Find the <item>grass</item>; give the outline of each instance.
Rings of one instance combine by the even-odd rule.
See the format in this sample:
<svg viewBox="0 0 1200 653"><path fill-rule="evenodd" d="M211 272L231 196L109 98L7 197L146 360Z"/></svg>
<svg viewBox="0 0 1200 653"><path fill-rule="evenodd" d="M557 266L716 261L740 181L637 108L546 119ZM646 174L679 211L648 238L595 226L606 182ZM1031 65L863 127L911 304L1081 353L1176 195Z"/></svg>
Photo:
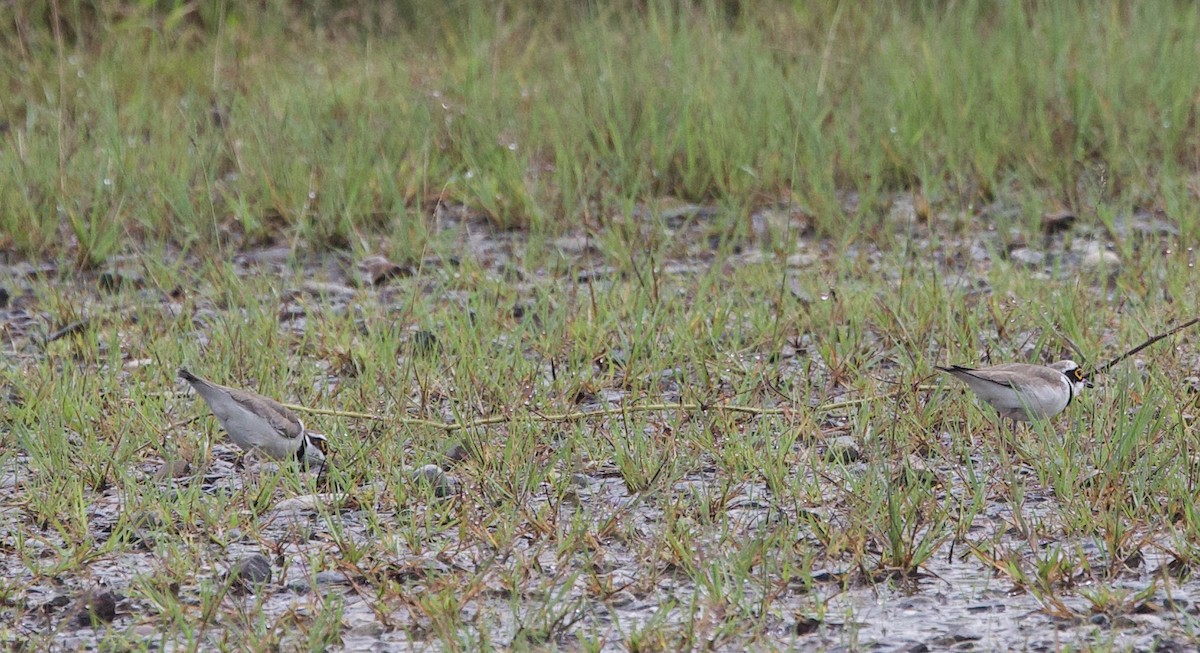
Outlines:
<svg viewBox="0 0 1200 653"><path fill-rule="evenodd" d="M104 39L46 33L32 12L7 33L11 93L3 108L13 146L4 149L3 224L17 252L57 252L81 265L98 265L145 237L202 253L221 241L256 242L284 235L310 248L375 249L371 236L399 224L418 245L390 244L401 261L421 254L422 217L439 198L464 203L502 227L556 234L569 227L597 229L635 203L665 196L723 204L737 227L757 207L796 202L820 234L838 240L864 235L886 242L890 224L881 219L894 191L914 191L933 210L971 210L999 195L1020 197L1028 217L1055 205L1089 213L1100 206L1177 206L1177 219L1194 227L1196 217L1171 183L1196 162L1189 42L1199 26L1195 14L1182 8L1121 3L1043 7L964 2L945 12L909 6L745 9L734 21L714 6L680 8L654 2L634 13L611 7L541 21L521 10L466 9L458 21L432 19L400 38L364 23L331 29L330 37L293 38L300 17L281 10L248 17L234 11L183 22L146 8L104 24ZM858 201L848 210L842 194L853 191Z"/></svg>
<svg viewBox="0 0 1200 653"><path fill-rule="evenodd" d="M1194 509L1197 351L1190 331L1155 345L1114 370L1056 421L1009 433L955 385L932 376L935 364L1081 357L1096 365L1197 313L1195 259L1195 7L1169 3L669 5L543 7L397 4L366 11L340 5L241 7L146 4L104 8L81 2L24 6L0 31L5 96L0 99L0 244L9 263L0 276L12 304L0 324L6 356L0 359L0 641L28 647L320 650L377 641L399 647L631 650L864 646L891 635L931 641L942 625L870 611L938 584L954 611L1014 588L1010 613L1038 612L1047 640L1089 650L1125 650L1147 611L1161 614L1169 637L1194 643L1190 615L1162 602L1188 593L1200 522ZM375 420L305 413L305 424L330 435L336 454L321 479L267 466L235 471L216 420L173 379L177 366L310 408L383 416ZM58 602L99 584L122 593L117 620L94 631L71 628ZM276 576L264 591L234 595L220 574L251 552L268 556ZM357 263L376 253L413 270L377 287L362 281ZM1043 235L1040 216L1064 207L1079 217L1066 233ZM449 497L414 472L438 464L459 483ZM1097 268L1086 257L1092 242L1114 252L1120 266ZM162 462L191 461L193 477L157 476ZM839 435L852 438L860 458L830 453ZM289 509L287 501L317 493L329 502ZM1094 614L1129 627L1088 630ZM1020 247L1045 255L1044 264L1021 263ZM468 455L451 465L445 453L458 443Z"/></svg>

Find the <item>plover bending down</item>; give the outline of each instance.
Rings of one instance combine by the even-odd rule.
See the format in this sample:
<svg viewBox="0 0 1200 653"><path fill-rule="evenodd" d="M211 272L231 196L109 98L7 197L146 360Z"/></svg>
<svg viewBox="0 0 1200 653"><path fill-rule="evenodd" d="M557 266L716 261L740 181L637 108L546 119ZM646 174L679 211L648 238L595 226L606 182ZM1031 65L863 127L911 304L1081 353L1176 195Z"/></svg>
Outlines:
<svg viewBox="0 0 1200 653"><path fill-rule="evenodd" d="M274 400L249 391L232 388L203 379L181 368L178 372L180 378L188 382L204 400L232 440L245 451L258 451L275 460L294 460L307 467L319 467L324 463L327 438L323 435L306 429L303 423L294 412Z"/></svg>

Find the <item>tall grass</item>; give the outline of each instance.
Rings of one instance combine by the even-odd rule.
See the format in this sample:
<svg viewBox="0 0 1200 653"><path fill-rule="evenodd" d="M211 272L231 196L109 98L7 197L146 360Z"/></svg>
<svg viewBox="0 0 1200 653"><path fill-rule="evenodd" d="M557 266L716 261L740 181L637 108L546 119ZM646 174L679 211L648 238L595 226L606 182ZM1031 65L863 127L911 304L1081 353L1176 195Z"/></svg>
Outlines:
<svg viewBox="0 0 1200 653"><path fill-rule="evenodd" d="M452 12L401 4L385 16L334 4L301 10L283 3L251 9L125 4L107 14L86 2L59 8L65 28L55 31L43 13L26 10L3 27L4 135L1 226L11 247L26 255L69 255L82 264L97 264L145 239L204 247L222 232L247 245L282 236L314 248L361 248L371 235L426 216L435 201L462 202L503 227L549 232L602 223L633 204L664 196L728 207L738 217L765 205L788 203L808 212L819 232L839 239L886 234L886 208L896 191L919 193L937 210L973 210L1000 194L1032 189L1043 203L1086 211L1098 202L1157 207L1196 166L1194 43L1200 31L1196 7L1169 3L945 3L941 4L821 3L799 6L760 2L731 12L721 3L586 5L539 14L519 6L455 5ZM1187 205L1171 203L1186 225L1196 224ZM83 17L101 13L95 28Z"/></svg>

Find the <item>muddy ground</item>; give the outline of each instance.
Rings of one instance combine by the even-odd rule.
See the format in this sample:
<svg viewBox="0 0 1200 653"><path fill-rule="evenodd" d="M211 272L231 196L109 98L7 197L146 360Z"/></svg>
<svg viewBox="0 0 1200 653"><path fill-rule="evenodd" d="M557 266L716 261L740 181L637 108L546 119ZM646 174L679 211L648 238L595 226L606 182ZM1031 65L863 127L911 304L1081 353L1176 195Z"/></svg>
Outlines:
<svg viewBox="0 0 1200 653"><path fill-rule="evenodd" d="M785 558L796 552L769 537L787 527L806 534L818 524L837 524L847 499L839 490L840 475L867 474L884 450L859 441L830 444L835 438L798 441L793 453L798 460L838 445L828 476L814 482L825 489L825 501L806 506L780 505L764 482L721 478L712 465L691 470L668 492L632 493L611 461L591 460L568 472L577 491L564 500L534 491L525 498L528 514L554 517L556 523L620 521L621 526L593 549L562 554L553 539L530 534L518 545L500 552L464 523L487 509L480 468L440 460L424 505L398 504L388 480L359 488L351 499L333 492L313 497L280 489L266 505L240 510L257 525L252 538L240 529L202 533L169 511L156 512L154 497L193 492L199 499L240 496L261 460L239 470L236 450L223 440L213 445L207 466L188 467L153 455L141 456L132 475L136 482L95 489L86 497L88 532L96 544L85 561L65 562L79 548L30 515L28 493L36 476L51 473L19 448L13 431L37 426L15 423L22 396L9 396L0 424L0 438L8 451L0 480L0 622L10 650L98 650L109 637L152 651L252 647L255 629L273 631L280 650L323 649L395 651L493 647L626 650L648 624L672 633L693 621L691 648L856 651L1052 651L1070 647L1146 651L1195 650L1200 581L1164 549L1145 545L1106 585L1127 592L1126 608L1116 615L1093 609L1088 578L1048 595L1018 585L970 552L970 542L1000 540L1015 558L1032 561L1053 547L1100 556L1089 539L1034 540L1011 526L1022 520L1055 520L1056 492L1023 469L1027 491L1020 516L1004 501L991 500L970 525L958 524L914 574L865 569L852 556L817 561L809 577L773 578L735 588L738 605L762 605L755 622L741 626L700 598L718 590L665 560L648 559L643 541L661 538L668 495L723 498L721 534L697 525L689 545L709 559L733 555L732 542L769 542L767 555ZM180 302L147 285L138 288L139 258L130 256L107 270L70 277L47 265L11 260L0 272L0 285L9 295L0 317L10 379L39 363L42 341L65 321L39 290L47 277L79 285L73 295L98 304L112 296L113 277L131 285L115 292L163 313L180 310ZM967 259L934 254L930 264L943 266L948 283L975 283L998 255L1037 275L1071 275L1114 262L1106 229L1067 225L1073 236L1022 237L1000 228L964 233L957 248ZM308 301L294 311L289 297L263 297L280 305L280 331L302 331L317 322L313 311L347 312L359 303L401 301L422 275L454 274L444 257L415 271L357 265L337 255L304 255L310 285L296 288ZM495 278L535 286L630 283L592 251L583 233L560 238L553 244L568 265L515 271L525 235L495 232L477 217L449 215L440 223L462 246L456 256L473 258ZM663 233L687 242L675 259L661 263L665 283L681 288L714 262L706 207L684 207L659 219ZM762 261L771 238L805 237L803 213L783 210L759 214L726 266ZM239 276L293 279L289 248L274 246L244 251L235 260ZM996 460L931 457L921 463L942 497L968 493L959 472L964 464L991 474ZM424 591L461 583L460 625L453 636L416 601ZM210 622L190 630L194 639L162 635L172 620L154 593L171 592L187 610L183 619ZM836 252L814 239L783 262L798 279ZM776 357L782 376L812 369L811 350L791 346L784 352L745 352L745 356ZM1123 227L1151 241L1173 238L1170 224L1150 213L1130 216ZM235 565L251 557L264 581L211 598ZM918 240L940 226L917 219L909 202L899 197L892 210ZM424 524L419 543L371 525L377 516ZM680 401L687 374L665 369L660 402ZM311 639L313 615L325 614L337 605L333 641ZM163 551L184 540L209 563L201 568L179 568L180 555ZM627 399L619 388L604 388L579 408L614 406ZM370 561L345 562L346 538L374 550ZM849 416L825 416L823 433L850 433ZM177 386L170 404L184 410L194 398ZM975 218L987 225L1007 208L999 205ZM213 304L199 324L227 310ZM539 570L514 586L511 574ZM935 441L956 437L945 430L931 435ZM502 424L483 437L504 437ZM888 261L864 244L865 256ZM751 566L750 575L776 573ZM167 426L183 415L161 416ZM105 547L115 531L123 539Z"/></svg>

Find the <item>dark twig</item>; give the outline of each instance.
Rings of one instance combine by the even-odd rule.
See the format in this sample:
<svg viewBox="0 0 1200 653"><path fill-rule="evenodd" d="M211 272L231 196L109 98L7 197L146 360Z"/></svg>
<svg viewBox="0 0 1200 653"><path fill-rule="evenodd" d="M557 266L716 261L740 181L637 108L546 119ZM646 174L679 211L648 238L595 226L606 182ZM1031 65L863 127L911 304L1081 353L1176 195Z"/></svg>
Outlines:
<svg viewBox="0 0 1200 653"><path fill-rule="evenodd" d="M1161 334L1154 336L1133 349L1126 352L1094 370L1094 374L1102 374L1118 363L1144 349L1154 343L1177 333L1196 324L1200 323L1200 317L1192 319Z"/></svg>
<svg viewBox="0 0 1200 653"><path fill-rule="evenodd" d="M90 319L86 318L71 323L61 328L46 336L43 342L43 346L68 336L81 333L90 325Z"/></svg>

